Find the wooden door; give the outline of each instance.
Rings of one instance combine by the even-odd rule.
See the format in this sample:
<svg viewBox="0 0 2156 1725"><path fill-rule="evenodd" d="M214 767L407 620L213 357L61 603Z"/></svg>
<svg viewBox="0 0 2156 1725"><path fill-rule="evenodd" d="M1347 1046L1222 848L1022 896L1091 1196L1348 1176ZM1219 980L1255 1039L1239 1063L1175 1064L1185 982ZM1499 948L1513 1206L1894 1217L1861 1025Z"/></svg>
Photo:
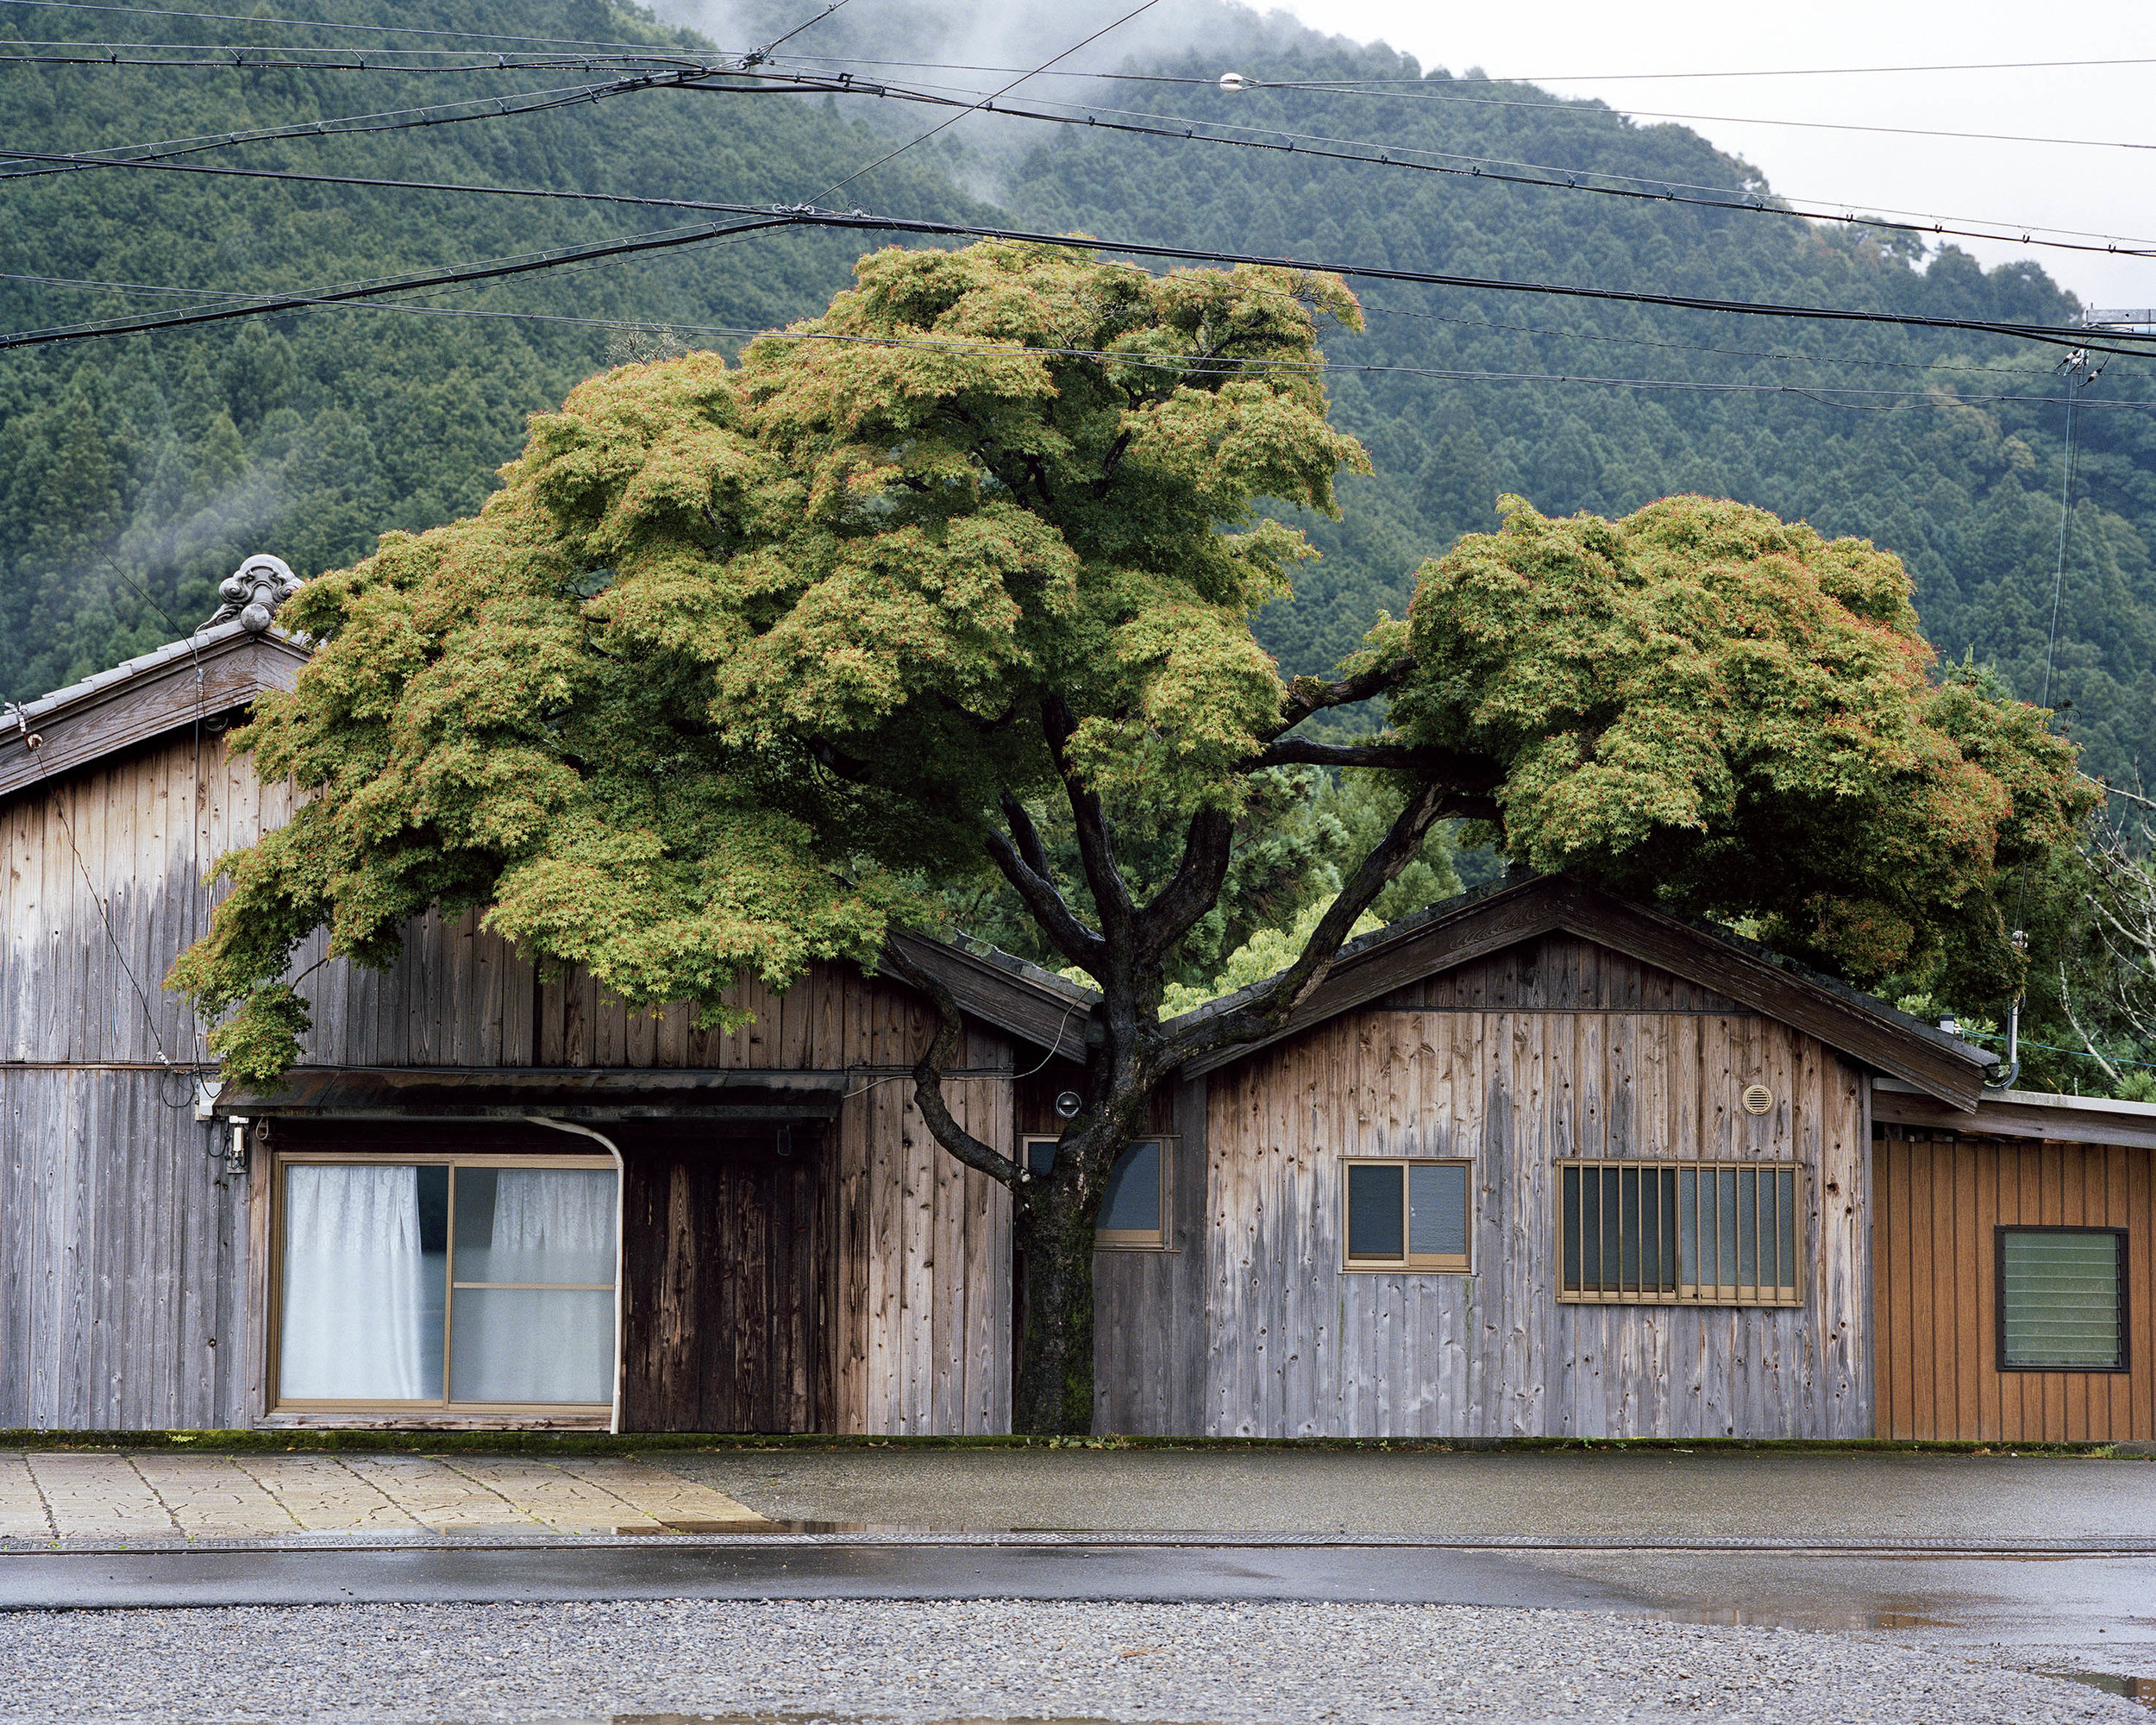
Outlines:
<svg viewBox="0 0 2156 1725"><path fill-rule="evenodd" d="M722 1137L711 1132L623 1135L628 1175L624 1243L623 1427L628 1431L805 1432L829 1430L831 1420L828 1339L829 1236L828 1160L818 1126L805 1123Z"/></svg>

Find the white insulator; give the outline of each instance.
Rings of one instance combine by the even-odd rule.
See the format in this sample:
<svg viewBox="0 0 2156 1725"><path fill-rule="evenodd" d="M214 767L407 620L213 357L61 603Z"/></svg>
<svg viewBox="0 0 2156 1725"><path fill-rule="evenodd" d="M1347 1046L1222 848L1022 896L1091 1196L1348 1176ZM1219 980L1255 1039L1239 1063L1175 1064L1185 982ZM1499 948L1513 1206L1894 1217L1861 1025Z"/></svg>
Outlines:
<svg viewBox="0 0 2156 1725"><path fill-rule="evenodd" d="M1219 80L1219 88L1225 92L1231 93L1239 92L1247 87L1246 80L1242 74L1232 72L1223 74Z"/></svg>

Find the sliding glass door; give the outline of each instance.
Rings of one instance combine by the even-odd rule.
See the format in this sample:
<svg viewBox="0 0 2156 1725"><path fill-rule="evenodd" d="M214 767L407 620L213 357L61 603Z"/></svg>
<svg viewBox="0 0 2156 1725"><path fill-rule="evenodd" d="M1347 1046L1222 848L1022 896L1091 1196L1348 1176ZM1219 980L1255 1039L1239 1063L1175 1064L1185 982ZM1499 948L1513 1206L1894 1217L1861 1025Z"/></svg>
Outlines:
<svg viewBox="0 0 2156 1725"><path fill-rule="evenodd" d="M617 1178L606 1158L448 1156L421 1161L291 1156L276 1165L275 1405L281 1409L589 1410L611 1404L615 1380Z"/></svg>

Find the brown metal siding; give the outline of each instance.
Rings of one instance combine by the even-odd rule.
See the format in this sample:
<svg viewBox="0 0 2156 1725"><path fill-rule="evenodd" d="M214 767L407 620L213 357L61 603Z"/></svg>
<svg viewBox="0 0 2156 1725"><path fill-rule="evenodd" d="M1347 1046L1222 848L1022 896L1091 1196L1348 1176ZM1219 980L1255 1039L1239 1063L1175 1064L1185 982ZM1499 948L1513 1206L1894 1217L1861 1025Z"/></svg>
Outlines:
<svg viewBox="0 0 2156 1725"><path fill-rule="evenodd" d="M1893 1438L2033 1442L2145 1440L2156 1437L2156 1336L2151 1333L2156 1286L2150 1261L2156 1241L2156 1153L2145 1149L2044 1140L1970 1138L1882 1129L1876 1137L1878 1435ZM2117 1226L2127 1229L2128 1372L1998 1371L1996 1228L2013 1225Z"/></svg>

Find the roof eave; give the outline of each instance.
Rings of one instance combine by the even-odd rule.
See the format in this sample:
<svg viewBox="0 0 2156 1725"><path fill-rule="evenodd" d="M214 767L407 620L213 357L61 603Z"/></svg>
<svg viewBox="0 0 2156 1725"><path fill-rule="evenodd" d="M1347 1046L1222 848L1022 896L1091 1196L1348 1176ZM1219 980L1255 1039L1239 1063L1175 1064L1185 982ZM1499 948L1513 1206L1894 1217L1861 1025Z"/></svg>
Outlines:
<svg viewBox="0 0 2156 1725"><path fill-rule="evenodd" d="M1187 1076L1214 1070L1408 982L1550 932L1562 931L1590 938L1696 982L1814 1036L1871 1069L1890 1074L1961 1111L1975 1108L1994 1055L1932 1029L1878 1001L1765 953L1736 937L1693 925L1557 877L1536 876L1455 900L1358 941L1344 954L1310 999L1273 1038L1218 1051L1187 1064ZM1232 1008L1236 996L1185 1014L1186 1020Z"/></svg>
<svg viewBox="0 0 2156 1725"><path fill-rule="evenodd" d="M192 724L197 719L249 704L263 692L292 687L310 651L304 643L278 630L252 631L235 621L203 630L8 712L0 725L0 798L86 768L108 756Z"/></svg>

